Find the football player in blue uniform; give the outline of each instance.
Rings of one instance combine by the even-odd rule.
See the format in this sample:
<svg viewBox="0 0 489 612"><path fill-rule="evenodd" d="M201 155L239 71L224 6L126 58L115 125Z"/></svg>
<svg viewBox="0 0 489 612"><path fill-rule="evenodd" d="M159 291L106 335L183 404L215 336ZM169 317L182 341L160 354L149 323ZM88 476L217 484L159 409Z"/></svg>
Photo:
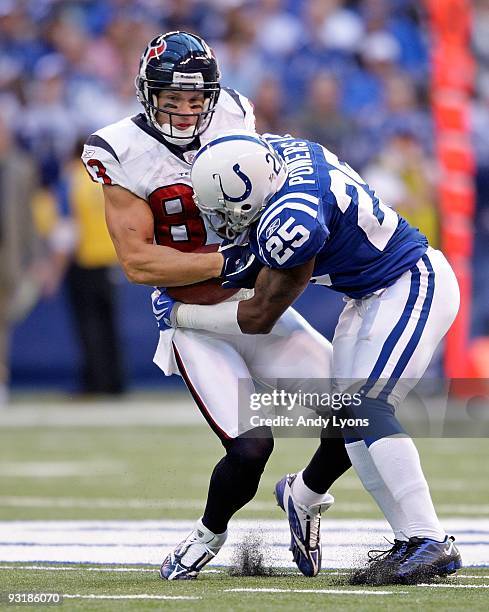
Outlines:
<svg viewBox="0 0 489 612"><path fill-rule="evenodd" d="M219 329L230 334L267 334L287 307L300 295L309 282L325 285L344 294L346 303L338 321L333 340L333 373L336 390L342 392L355 387L362 395L360 406L344 406L342 410L355 426L342 430L347 451L364 487L370 492L393 529L395 545L374 564L379 581L410 583L455 572L462 565L459 551L438 520L416 447L395 416L395 409L425 371L436 348L452 324L459 307L459 288L454 274L443 254L429 246L425 237L387 206L351 167L321 145L289 136L253 135L235 131L212 140L200 149L193 162L192 179L197 204L218 232L248 248L229 266L225 281L232 286L255 286L253 298L214 306L194 306L168 301L165 319L169 325L211 330L219 320ZM292 536L294 556L299 566L313 562L307 543L309 525L297 520L297 509L320 501L322 495L320 467L315 467L316 490L294 484L301 474L285 476L276 486L276 497L288 516Z"/></svg>

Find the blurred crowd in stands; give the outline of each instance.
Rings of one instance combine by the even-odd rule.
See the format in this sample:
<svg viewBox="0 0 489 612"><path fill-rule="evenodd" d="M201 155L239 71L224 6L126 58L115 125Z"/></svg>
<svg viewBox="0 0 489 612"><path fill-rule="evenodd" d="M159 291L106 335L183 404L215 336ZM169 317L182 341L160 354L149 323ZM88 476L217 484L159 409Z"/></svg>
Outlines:
<svg viewBox="0 0 489 612"><path fill-rule="evenodd" d="M221 68L223 83L250 97L255 105L258 132L293 133L321 142L358 169L384 199L426 233L434 247L439 243L435 185L437 173L433 153L433 136L429 108L429 43L421 0L0 0L0 197L15 200L18 206L32 207L39 240L19 239L10 277L30 279L17 297L16 313L26 309L36 294L53 295L65 279L71 298L74 322L82 345L90 354L94 336L98 341L98 363L85 362L83 388L87 392L121 392L124 387L122 367L112 367L113 379L97 380L96 371L107 371L103 364L113 359L118 340L112 313L113 293L90 290L112 285L115 255L103 222L103 203L100 187L91 184L78 160L80 145L95 129L143 110L135 97L134 81L141 53L149 39L161 32L182 29L201 34L214 49ZM473 334L489 335L489 284L486 280L489 258L489 0L474 0L473 47L479 67L473 105L474 144L478 163L478 205L475 278L477 298L474 304ZM15 223L11 219L0 224L1 249L6 248L6 232L23 234L29 226L24 210ZM5 330L13 305L5 306L7 297L18 292L5 289L2 281L0 327ZM0 363L5 352L6 332L0 330ZM90 321L90 313L95 306L105 315ZM2 222L8 213L3 206Z"/></svg>

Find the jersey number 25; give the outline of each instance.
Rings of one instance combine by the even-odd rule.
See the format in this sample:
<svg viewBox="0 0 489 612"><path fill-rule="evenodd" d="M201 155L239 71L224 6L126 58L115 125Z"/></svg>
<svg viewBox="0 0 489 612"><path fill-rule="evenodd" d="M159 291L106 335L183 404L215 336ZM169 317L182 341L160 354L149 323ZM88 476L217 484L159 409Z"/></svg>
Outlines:
<svg viewBox="0 0 489 612"><path fill-rule="evenodd" d="M297 248L303 245L308 239L310 235L310 231L301 224L295 225L296 219L290 216L285 223L267 240L265 246L271 257L280 265L284 264L294 253L293 248ZM291 244L284 249L284 241Z"/></svg>

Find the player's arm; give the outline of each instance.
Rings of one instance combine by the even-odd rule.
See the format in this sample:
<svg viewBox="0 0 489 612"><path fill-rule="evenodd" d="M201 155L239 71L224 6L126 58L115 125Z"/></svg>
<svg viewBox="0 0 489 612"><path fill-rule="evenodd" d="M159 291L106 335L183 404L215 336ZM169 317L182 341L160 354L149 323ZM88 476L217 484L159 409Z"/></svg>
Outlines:
<svg viewBox="0 0 489 612"><path fill-rule="evenodd" d="M198 329L212 332L236 335L247 334L265 334L270 332L277 321L283 313L303 291L310 279L314 265L314 258L302 264L288 269L263 268L257 279L254 296L248 300L223 302L212 306L175 303L166 293L163 297L161 302L156 305L159 316L164 310L171 326Z"/></svg>
<svg viewBox="0 0 489 612"><path fill-rule="evenodd" d="M103 185L107 226L118 256L119 261L126 275L131 282L148 285L169 287L190 284L219 276L223 265L223 256L218 253L201 254L197 253L183 253L172 248L154 244L154 221L152 213L147 203L127 190L117 185Z"/></svg>
<svg viewBox="0 0 489 612"><path fill-rule="evenodd" d="M237 302L225 302L212 306L202 306L177 303L174 309L166 296L164 300L166 309L172 307L172 316L168 317L173 326L199 329L232 334L253 334L268 333L287 307L291 305L303 291L312 276L316 255L322 247L329 232L325 225L318 222L316 210L306 206L303 202L294 202L299 197L295 194L289 209L282 209L279 215L267 215L253 230L256 234L256 247L253 252L265 266L257 276L254 298ZM226 280L239 276L239 264L236 272L230 275L225 272Z"/></svg>
<svg viewBox="0 0 489 612"><path fill-rule="evenodd" d="M327 228L317 220L317 206L306 193L302 201L300 193L288 196L287 208L271 210L269 214L262 217L255 228L257 243L256 251L265 265L257 277L254 297L249 300L240 302L237 313L238 324L243 333L268 333L285 310L293 303L306 287L313 273L316 255L323 245L328 232Z"/></svg>
<svg viewBox="0 0 489 612"><path fill-rule="evenodd" d="M237 312L237 320L240 330L246 334L264 334L269 333L282 314L300 295L306 287L311 277L314 266L314 258L304 264L289 269L279 269L264 267L258 276L253 298L239 302Z"/></svg>

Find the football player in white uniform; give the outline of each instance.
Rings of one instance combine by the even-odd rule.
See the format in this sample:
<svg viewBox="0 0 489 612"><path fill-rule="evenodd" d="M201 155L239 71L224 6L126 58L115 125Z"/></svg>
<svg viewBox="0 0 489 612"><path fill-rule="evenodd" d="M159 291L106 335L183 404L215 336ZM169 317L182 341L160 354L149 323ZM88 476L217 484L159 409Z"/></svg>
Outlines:
<svg viewBox="0 0 489 612"><path fill-rule="evenodd" d="M229 272L236 257L192 252L206 245L221 243L220 238L194 204L190 175L191 163L199 147L230 128L254 131L254 117L251 103L236 91L220 87L218 66L210 48L200 37L184 32L172 32L154 38L143 53L136 82L137 93L145 112L100 129L88 138L82 158L92 179L102 184L105 196L107 224L123 269L131 281L153 286L170 287L186 285L220 276L223 267ZM329 378L332 354L331 345L292 309L288 309L267 335L239 337L219 331L219 321L212 332L166 328L161 333L154 360L166 375L180 374L207 422L222 441L226 454L215 467L211 477L206 507L194 530L163 562L160 573L163 579L192 579L225 543L229 518L252 499L273 446L271 431L268 427L241 429L238 420L238 379L248 395L256 382L289 378L295 380ZM296 508L305 530L312 524L310 543L311 559L304 573L314 576L320 568L319 519L321 509L329 507L333 500L323 482L332 482L351 465L340 440L323 441L312 462L320 463L328 472L318 490L305 469L297 478L293 491L306 501L308 493L313 494L314 504L304 503ZM238 300L251 295L245 289L229 299ZM157 295L155 301L156 315L159 307Z"/></svg>

